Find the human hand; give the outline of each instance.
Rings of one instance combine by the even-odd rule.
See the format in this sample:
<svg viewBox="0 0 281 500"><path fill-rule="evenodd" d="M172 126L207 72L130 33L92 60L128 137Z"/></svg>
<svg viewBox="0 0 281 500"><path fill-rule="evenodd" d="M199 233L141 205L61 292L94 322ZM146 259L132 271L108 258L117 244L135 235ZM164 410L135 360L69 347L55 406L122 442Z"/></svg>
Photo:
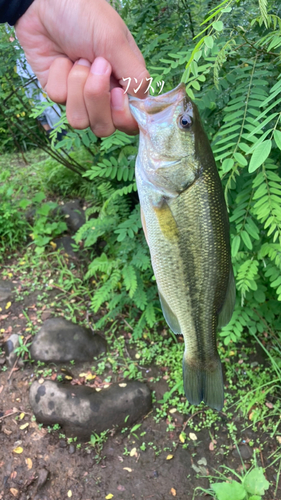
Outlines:
<svg viewBox="0 0 281 500"><path fill-rule="evenodd" d="M131 83L128 92L143 99L147 84L146 78L150 77L146 69L144 60L131 34L123 21L114 9L104 0L35 0L16 24L16 34L25 52L27 60L50 98L56 103L66 103L67 118L71 126L78 129L83 129L89 126L98 137L110 136L116 128L130 134L137 133L138 127L129 110L128 96L120 86L126 88L127 84L121 79L131 77ZM139 92L133 94L133 88L135 88L134 77L143 82Z"/></svg>

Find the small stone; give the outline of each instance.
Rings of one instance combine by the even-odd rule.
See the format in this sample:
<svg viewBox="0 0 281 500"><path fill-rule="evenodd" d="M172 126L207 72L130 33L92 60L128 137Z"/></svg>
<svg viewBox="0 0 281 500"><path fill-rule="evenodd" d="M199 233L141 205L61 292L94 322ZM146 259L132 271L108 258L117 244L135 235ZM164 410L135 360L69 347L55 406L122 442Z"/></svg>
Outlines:
<svg viewBox="0 0 281 500"><path fill-rule="evenodd" d="M47 469L43 468L38 471L38 477L37 490L39 490L46 482L48 478L49 472Z"/></svg>
<svg viewBox="0 0 281 500"><path fill-rule="evenodd" d="M35 337L30 351L33 359L48 362L54 361L61 362L66 362L72 360L79 362L84 361L91 361L94 357L106 351L106 342L102 337L97 334L93 334L91 330L66 320L60 317L50 319L46 320L38 333Z"/></svg>
<svg viewBox="0 0 281 500"><path fill-rule="evenodd" d="M19 346L19 338L20 336L16 334L12 334L4 345L4 349L6 356L6 360L9 367L13 366L17 358L17 354L13 351Z"/></svg>
<svg viewBox="0 0 281 500"><path fill-rule="evenodd" d="M240 458L240 455L243 460L248 460L252 457L253 453L252 449L246 444L241 444L237 447L239 448L239 452L238 451L236 447L232 452L232 455L236 458ZM240 454L239 453L240 452Z"/></svg>
<svg viewBox="0 0 281 500"><path fill-rule="evenodd" d="M62 448L66 448L67 446L67 442L66 444L65 440L61 439L60 441L59 439L59 447Z"/></svg>
<svg viewBox="0 0 281 500"><path fill-rule="evenodd" d="M59 424L63 428L66 435L79 438L88 441L93 433L99 433L105 430L115 427L123 428L127 415L126 425L130 426L140 418L148 413L151 407L151 393L146 384L136 381L128 381L126 388L120 388L118 383L112 385L108 388L98 392L94 389L86 386L73 386L45 380L44 384L40 385L35 380L30 389L30 402L37 421L47 425Z"/></svg>
<svg viewBox="0 0 281 500"><path fill-rule="evenodd" d="M69 449L69 454L74 454L76 449L74 445L72 444L70 444Z"/></svg>

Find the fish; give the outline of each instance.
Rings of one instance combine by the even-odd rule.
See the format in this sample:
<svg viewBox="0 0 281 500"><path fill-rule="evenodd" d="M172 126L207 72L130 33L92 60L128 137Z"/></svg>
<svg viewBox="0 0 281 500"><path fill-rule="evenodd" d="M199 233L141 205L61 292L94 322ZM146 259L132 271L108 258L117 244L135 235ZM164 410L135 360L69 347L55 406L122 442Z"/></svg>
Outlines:
<svg viewBox="0 0 281 500"><path fill-rule="evenodd" d="M197 405L203 402L212 409L222 410L224 402L224 388L221 362L217 349L216 331L231 320L235 302L235 284L231 261L229 219L221 182L211 148L196 106L188 96L183 83L167 93L140 99L133 96L129 97L130 110L138 124L140 133L135 173L140 204L142 225L150 252L151 260L164 318L174 334L183 334L185 345L183 360L183 384L186 397L190 404Z"/></svg>

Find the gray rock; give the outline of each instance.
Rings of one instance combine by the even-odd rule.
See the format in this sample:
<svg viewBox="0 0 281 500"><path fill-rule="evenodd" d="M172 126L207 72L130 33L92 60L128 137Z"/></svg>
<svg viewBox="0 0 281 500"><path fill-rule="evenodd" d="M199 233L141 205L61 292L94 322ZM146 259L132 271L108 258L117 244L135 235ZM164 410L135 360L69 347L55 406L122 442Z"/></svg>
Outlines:
<svg viewBox="0 0 281 500"><path fill-rule="evenodd" d="M30 387L30 403L37 420L45 425L60 424L66 435L79 438L88 441L92 433L98 433L117 426L120 430L125 426L130 425L149 412L152 403L150 389L144 384L137 381L128 381L124 388L124 384L113 384L109 387L98 392L90 387L66 385L46 380L42 385L35 381ZM124 421L129 414L128 420Z"/></svg>
<svg viewBox="0 0 281 500"><path fill-rule="evenodd" d="M49 475L49 471L47 469L43 468L38 471L38 476L37 491L44 486L47 480Z"/></svg>
<svg viewBox="0 0 281 500"><path fill-rule="evenodd" d="M4 349L6 357L6 361L9 367L13 366L17 358L17 354L15 354L14 349L16 349L19 345L19 338L20 336L16 334L12 334L4 345Z"/></svg>
<svg viewBox="0 0 281 500"><path fill-rule="evenodd" d="M3 306L1 303L2 302L8 301L11 298L14 287L14 284L9 281L4 280L0 280L0 303L0 307L4 307Z"/></svg>
<svg viewBox="0 0 281 500"><path fill-rule="evenodd" d="M70 231L75 233L79 229L84 225L86 221L85 214L82 207L82 202L79 200L74 200L69 202L68 202L63 205L61 205L57 208L57 212L65 217L65 221Z"/></svg>
<svg viewBox="0 0 281 500"><path fill-rule="evenodd" d="M106 341L100 336L91 332L91 330L75 324L60 317L47 319L35 337L30 350L32 359L48 362L53 361L64 362L72 360L79 362L91 360L102 352L106 352Z"/></svg>
<svg viewBox="0 0 281 500"><path fill-rule="evenodd" d="M246 444L241 444L237 447L239 448L239 452L236 447L232 452L232 455L236 458L240 458L240 455L243 460L248 460L252 457L253 453L252 449Z"/></svg>

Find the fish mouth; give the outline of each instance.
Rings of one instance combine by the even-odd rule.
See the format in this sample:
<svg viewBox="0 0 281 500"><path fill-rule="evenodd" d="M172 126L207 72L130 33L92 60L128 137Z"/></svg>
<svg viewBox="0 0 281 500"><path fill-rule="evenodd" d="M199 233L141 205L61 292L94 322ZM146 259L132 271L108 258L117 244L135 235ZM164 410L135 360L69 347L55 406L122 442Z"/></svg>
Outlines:
<svg viewBox="0 0 281 500"><path fill-rule="evenodd" d="M153 96L148 95L147 99L140 99L134 96L129 96L129 101L130 107L134 107L148 114L155 114L161 111L170 106L178 103L183 100L187 97L184 83L180 83L176 88L171 90L166 93L161 95Z"/></svg>

